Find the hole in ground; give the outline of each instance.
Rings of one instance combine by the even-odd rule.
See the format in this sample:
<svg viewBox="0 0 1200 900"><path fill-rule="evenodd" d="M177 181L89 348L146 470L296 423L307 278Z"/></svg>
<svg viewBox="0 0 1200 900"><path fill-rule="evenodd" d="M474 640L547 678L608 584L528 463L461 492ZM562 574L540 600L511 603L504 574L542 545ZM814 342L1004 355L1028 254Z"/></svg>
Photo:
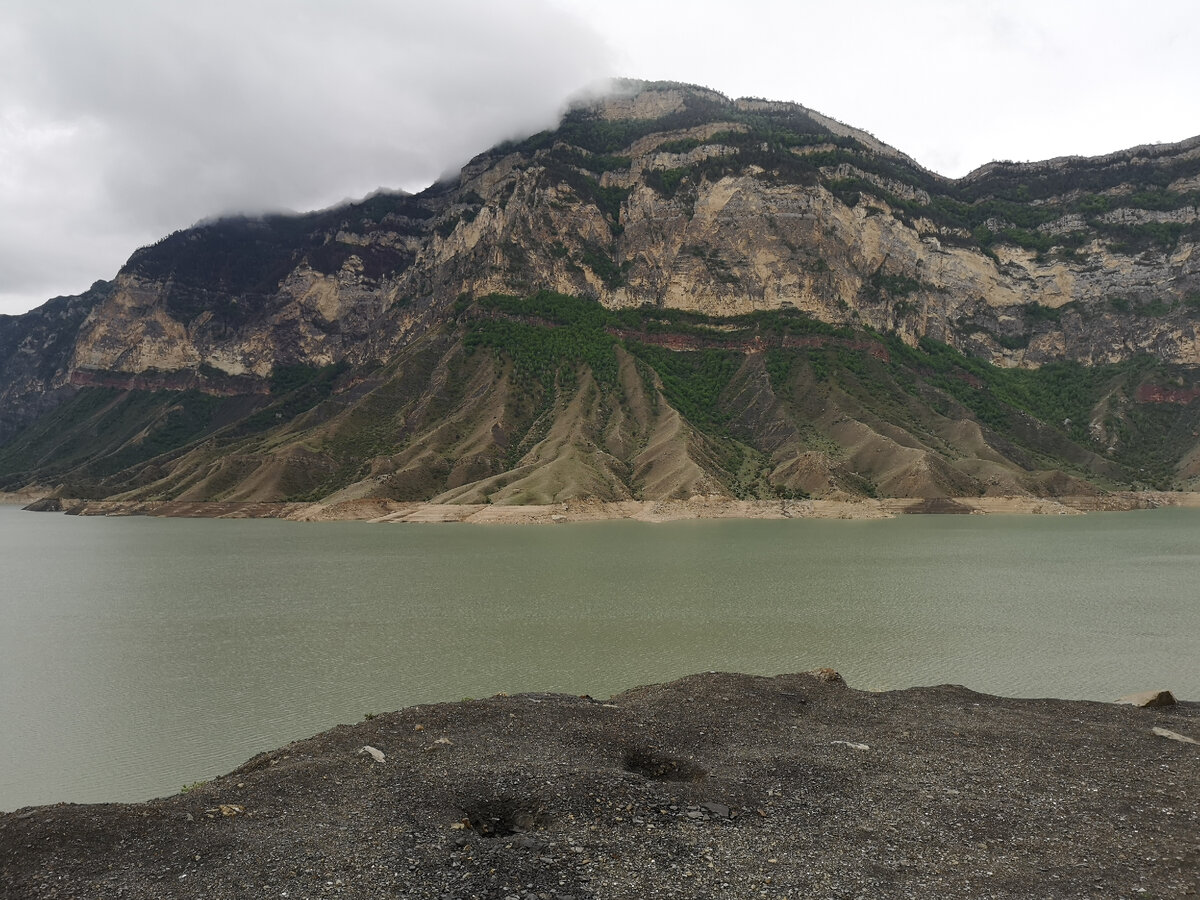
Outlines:
<svg viewBox="0 0 1200 900"><path fill-rule="evenodd" d="M464 803L461 808L472 829L478 834L485 837L499 837L532 830L543 825L546 818L543 804L539 801L526 798L492 797Z"/></svg>
<svg viewBox="0 0 1200 900"><path fill-rule="evenodd" d="M652 780L665 781L696 782L706 777L707 771L697 763L665 754L650 748L637 747L627 749L623 756L623 763L626 770Z"/></svg>

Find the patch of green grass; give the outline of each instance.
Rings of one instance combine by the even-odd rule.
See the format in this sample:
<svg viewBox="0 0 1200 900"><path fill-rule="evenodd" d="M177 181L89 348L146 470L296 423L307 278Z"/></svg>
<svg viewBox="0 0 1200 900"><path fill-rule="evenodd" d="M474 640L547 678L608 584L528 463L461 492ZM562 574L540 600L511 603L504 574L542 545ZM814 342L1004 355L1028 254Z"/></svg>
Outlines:
<svg viewBox="0 0 1200 900"><path fill-rule="evenodd" d="M334 390L337 380L350 368L347 363L342 362L322 367L298 366L281 366L279 381L272 374L272 403L237 423L232 435L239 437L267 430L313 409L330 397Z"/></svg>
<svg viewBox="0 0 1200 900"><path fill-rule="evenodd" d="M1194 237L1200 233L1200 228L1195 223L1189 224L1170 222L1150 222L1134 225L1104 223L1097 226L1109 241L1113 251L1127 254L1140 253L1149 250L1172 251L1185 235Z"/></svg>
<svg viewBox="0 0 1200 900"><path fill-rule="evenodd" d="M1063 313L1071 304L1065 304L1059 307L1051 307L1033 301L1023 304L1022 309L1027 322L1046 322L1057 323L1061 321Z"/></svg>
<svg viewBox="0 0 1200 900"><path fill-rule="evenodd" d="M583 263L599 277L610 290L619 287L624 283L626 274L630 266L628 261L621 264L616 263L610 251L593 244L586 244L581 257Z"/></svg>
<svg viewBox="0 0 1200 900"><path fill-rule="evenodd" d="M666 199L673 199L688 177L691 171L689 167L681 168L648 170L643 173L643 179L646 184Z"/></svg>
<svg viewBox="0 0 1200 900"><path fill-rule="evenodd" d="M1156 297L1140 305L1137 311L1142 315L1152 317L1161 317L1169 314L1173 308L1173 304Z"/></svg>
<svg viewBox="0 0 1200 900"><path fill-rule="evenodd" d="M552 390L558 378L579 363L587 364L600 384L615 384L617 376L616 339L603 330L608 318L606 309L594 301L548 292L540 292L525 299L493 294L480 300L481 307L502 311L513 317L534 317L547 320L560 328L502 319L483 319L473 322L464 336L464 344L470 350L485 347L512 360L518 378L525 383L538 382L545 390Z"/></svg>
<svg viewBox="0 0 1200 900"><path fill-rule="evenodd" d="M875 271L868 279L864 286L863 291L864 296L877 300L885 296L900 298L929 287L918 279L902 275L885 273L882 268Z"/></svg>
<svg viewBox="0 0 1200 900"><path fill-rule="evenodd" d="M701 145L701 141L693 138L685 138L681 139L671 140L660 144L655 148L656 152L660 152L676 154L682 154L687 153Z"/></svg>
<svg viewBox="0 0 1200 900"><path fill-rule="evenodd" d="M795 352L777 348L770 348L764 355L764 363L771 381L773 389L778 393L784 391L791 375L795 357Z"/></svg>
<svg viewBox="0 0 1200 900"><path fill-rule="evenodd" d="M730 415L719 407L719 399L741 362L741 354L730 351L713 349L685 352L678 352L652 345L628 342L627 348L657 372L668 401L689 421L704 429L722 431Z"/></svg>

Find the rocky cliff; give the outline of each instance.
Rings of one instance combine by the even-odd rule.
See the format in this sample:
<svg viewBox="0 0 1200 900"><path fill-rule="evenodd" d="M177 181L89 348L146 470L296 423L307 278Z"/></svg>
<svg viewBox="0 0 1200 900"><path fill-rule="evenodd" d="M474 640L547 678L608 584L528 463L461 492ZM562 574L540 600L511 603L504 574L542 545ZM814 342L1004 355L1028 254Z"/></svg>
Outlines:
<svg viewBox="0 0 1200 900"><path fill-rule="evenodd" d="M354 204L302 216L219 220L177 233L135 253L113 282L0 324L0 469L9 485L41 479L81 493L269 499L355 491L389 496L518 502L585 495L617 499L694 493L937 496L994 491L1040 492L1112 485L1191 486L1197 473L1194 406L1200 313L1200 139L1086 159L991 164L956 182L941 178L870 136L796 104L738 99L683 85L654 83L571 110L557 129L487 151L454 178L416 195L380 193ZM600 318L572 309L481 302L491 296L530 297L545 291L590 302Z"/></svg>
<svg viewBox="0 0 1200 900"><path fill-rule="evenodd" d="M84 294L72 297L59 297L22 316L0 316L0 446L24 426L56 407L65 395L69 395L72 376L71 360L80 325L95 306L110 295L112 285L99 280Z"/></svg>

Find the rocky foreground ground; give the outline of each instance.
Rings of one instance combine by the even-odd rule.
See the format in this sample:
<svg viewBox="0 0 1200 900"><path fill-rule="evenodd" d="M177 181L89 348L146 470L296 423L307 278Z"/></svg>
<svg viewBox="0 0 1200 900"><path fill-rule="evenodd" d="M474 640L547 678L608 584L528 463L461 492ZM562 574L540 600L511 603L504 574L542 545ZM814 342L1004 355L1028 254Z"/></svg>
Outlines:
<svg viewBox="0 0 1200 900"><path fill-rule="evenodd" d="M880 693L855 691L827 671L770 678L715 673L630 691L606 701L558 695L524 695L415 707L334 730L254 758L235 772L176 796L134 805L58 805L0 815L0 895L6 898L324 897L515 898L798 897L1178 897L1200 891L1200 746L1180 738L1200 739L1200 703L1150 709L1077 701L1000 699L949 686Z"/></svg>

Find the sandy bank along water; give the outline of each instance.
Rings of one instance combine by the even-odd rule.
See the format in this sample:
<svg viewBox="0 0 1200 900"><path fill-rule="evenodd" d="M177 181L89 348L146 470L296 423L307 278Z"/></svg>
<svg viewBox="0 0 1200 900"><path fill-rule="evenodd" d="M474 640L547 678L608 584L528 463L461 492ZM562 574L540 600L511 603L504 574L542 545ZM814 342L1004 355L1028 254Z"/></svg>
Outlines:
<svg viewBox="0 0 1200 900"><path fill-rule="evenodd" d="M557 524L582 521L627 520L658 522L698 519L793 519L797 518L860 519L885 518L909 514L1006 514L1075 515L1088 512L1177 507L1200 508L1200 492L1116 492L1107 494L1046 498L1034 496L820 500L737 500L724 497L700 496L677 500L603 502L585 499L538 505L447 504L431 502L407 502L378 499L347 499L316 503L81 500L46 498L30 503L25 509L88 516L143 516L211 518L280 518L301 521L364 521L379 523Z"/></svg>
<svg viewBox="0 0 1200 900"><path fill-rule="evenodd" d="M171 797L142 804L55 805L0 815L0 895L6 898L328 897L521 898L798 897L1178 897L1196 894L1200 871L1200 703L1182 703L1154 708L1076 701L1000 699L949 685L875 694L849 689L832 670L770 678L714 673L629 691L610 699L537 694L411 707L260 754L230 774Z"/></svg>

